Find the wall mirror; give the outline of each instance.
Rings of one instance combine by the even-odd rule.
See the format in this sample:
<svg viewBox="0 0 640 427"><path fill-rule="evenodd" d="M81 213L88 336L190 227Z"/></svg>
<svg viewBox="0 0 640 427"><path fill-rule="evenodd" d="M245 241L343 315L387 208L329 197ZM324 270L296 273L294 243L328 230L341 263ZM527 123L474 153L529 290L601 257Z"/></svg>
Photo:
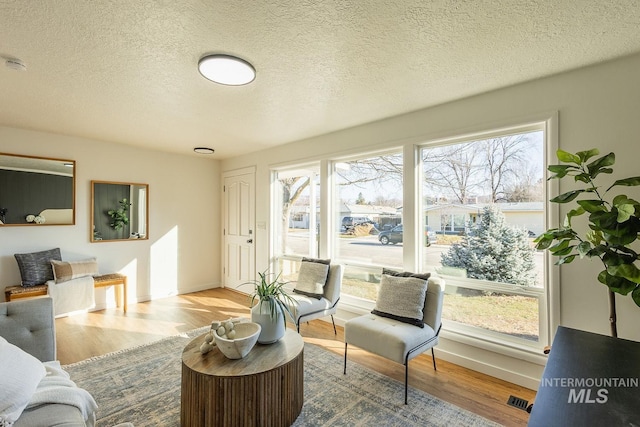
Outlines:
<svg viewBox="0 0 640 427"><path fill-rule="evenodd" d="M34 226L57 225L75 225L75 161L71 160L39 157L0 153L0 226Z"/></svg>
<svg viewBox="0 0 640 427"><path fill-rule="evenodd" d="M96 181L91 181L91 228L90 232L91 242L118 241L137 239L148 239L148 209L149 191L148 184Z"/></svg>

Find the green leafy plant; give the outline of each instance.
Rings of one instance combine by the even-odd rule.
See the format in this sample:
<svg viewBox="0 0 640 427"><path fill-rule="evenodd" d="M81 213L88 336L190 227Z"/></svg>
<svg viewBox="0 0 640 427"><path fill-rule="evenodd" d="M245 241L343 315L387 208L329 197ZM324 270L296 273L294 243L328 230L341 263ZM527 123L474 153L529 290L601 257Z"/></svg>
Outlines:
<svg viewBox="0 0 640 427"><path fill-rule="evenodd" d="M111 218L112 220L110 224L111 227L116 230L120 230L129 223L129 219L127 214L130 204L125 197L124 199L118 201L119 207L113 210L109 210L107 213Z"/></svg>
<svg viewBox="0 0 640 427"><path fill-rule="evenodd" d="M258 304L268 304L270 317L275 320L277 317L278 309L289 315L293 320L293 316L287 304L293 305L297 304L295 300L289 296L284 287L288 282L280 281L281 273L275 274L266 272L258 272L260 278L246 283L254 285L254 291L251 295L250 307L253 307L255 300L259 300Z"/></svg>
<svg viewBox="0 0 640 427"><path fill-rule="evenodd" d="M622 186L627 187L640 185L640 176L617 180L605 190L596 184L596 178L602 174L612 174L616 155L612 153L590 160L599 154L597 148L573 154L562 150L557 150L557 158L565 164L551 165L547 169L554 174L548 179L560 179L570 176L584 188L569 191L551 199L551 202L565 204L575 201L577 206L568 212L561 227L547 230L535 240L537 250L548 249L553 255L558 257L557 265L568 264L576 258L599 258L605 269L598 274L597 280L608 287L610 314L611 335L617 337L615 293L626 295L630 294L636 305L640 306L640 271L635 263L639 259L639 255L631 246L638 239L640 231L640 203L622 194L608 195L611 189ZM584 214L588 215L588 231L580 233L573 228L573 219Z"/></svg>

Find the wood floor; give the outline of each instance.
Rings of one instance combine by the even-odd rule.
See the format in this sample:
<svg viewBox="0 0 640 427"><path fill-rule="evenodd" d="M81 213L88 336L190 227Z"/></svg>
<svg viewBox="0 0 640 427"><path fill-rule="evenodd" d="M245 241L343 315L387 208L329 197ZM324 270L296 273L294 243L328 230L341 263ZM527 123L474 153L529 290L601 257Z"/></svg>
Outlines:
<svg viewBox="0 0 640 427"><path fill-rule="evenodd" d="M214 289L127 306L129 311L125 314L120 309L110 309L56 319L58 360L65 364L150 342L209 324L213 320L218 320L240 316L249 317L248 299L245 295L223 289ZM529 414L506 404L509 396L513 395L532 401L536 398L534 391L437 359L437 371L433 370L431 355L429 351L410 362L409 379L410 386L423 390L442 399L506 426L526 426ZM301 326L301 334L306 342L321 346L340 355L344 354L343 330L339 327L336 336L330 323L322 321L313 321ZM403 382L404 378L404 366L365 352L354 347L349 347L349 359Z"/></svg>

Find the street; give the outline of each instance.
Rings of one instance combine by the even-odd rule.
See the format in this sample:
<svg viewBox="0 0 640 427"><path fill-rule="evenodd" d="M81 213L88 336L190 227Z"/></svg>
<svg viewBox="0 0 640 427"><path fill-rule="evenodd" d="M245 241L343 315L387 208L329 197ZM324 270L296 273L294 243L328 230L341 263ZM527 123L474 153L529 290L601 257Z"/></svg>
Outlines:
<svg viewBox="0 0 640 427"><path fill-rule="evenodd" d="M336 256L342 259L353 261L359 263L402 269L403 264L402 255L402 244L396 244L382 245L375 235L360 237L340 237ZM433 244L423 250L423 271L432 271L437 267L441 267L441 254L449 249L448 245ZM289 237L288 253L293 254L306 255L308 250L308 234L290 230ZM536 267L538 274L538 285L543 287L543 252L535 252L535 259Z"/></svg>

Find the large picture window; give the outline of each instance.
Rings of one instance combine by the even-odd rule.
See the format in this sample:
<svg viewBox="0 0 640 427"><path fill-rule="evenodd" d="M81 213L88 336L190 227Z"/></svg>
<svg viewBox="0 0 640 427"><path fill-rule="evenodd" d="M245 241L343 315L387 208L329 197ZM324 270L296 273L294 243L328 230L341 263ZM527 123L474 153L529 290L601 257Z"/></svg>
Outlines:
<svg viewBox="0 0 640 427"><path fill-rule="evenodd" d="M423 202L423 223L436 233L435 243L423 252L422 270L435 272L447 279L443 316L450 328L477 334L479 330L508 339L539 343L542 330L540 308L545 307L544 276L544 257L534 249L533 239L545 230L544 163L544 132L542 128L439 145L422 147L420 152L423 168L422 198Z"/></svg>
<svg viewBox="0 0 640 427"><path fill-rule="evenodd" d="M542 121L505 130L403 146L385 151L325 159L316 164L274 169L273 249L276 263L285 280L296 280L299 261L305 256L328 258L345 266L340 304L347 310L369 310L374 306L382 268L433 273L446 279L443 329L454 338L490 341L492 349L496 343L537 353L549 340L550 320L548 270L545 254L534 251L533 239L549 227L548 198L545 171L551 143L546 132L551 123ZM320 177L321 163L326 175ZM330 228L321 231L321 223Z"/></svg>

